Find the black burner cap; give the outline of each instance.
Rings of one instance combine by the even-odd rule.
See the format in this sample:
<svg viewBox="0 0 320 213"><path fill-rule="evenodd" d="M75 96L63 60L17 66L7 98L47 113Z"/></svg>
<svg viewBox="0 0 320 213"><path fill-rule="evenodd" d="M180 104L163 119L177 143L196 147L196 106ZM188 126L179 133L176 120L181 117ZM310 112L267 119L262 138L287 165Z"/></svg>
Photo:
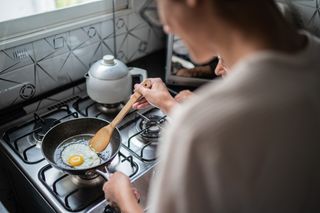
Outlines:
<svg viewBox="0 0 320 213"><path fill-rule="evenodd" d="M141 136L147 138L158 138L160 134L161 126L160 128L160 123L161 117L156 115L150 115L145 117L149 118L147 119L142 119L139 124L139 131L144 130Z"/></svg>

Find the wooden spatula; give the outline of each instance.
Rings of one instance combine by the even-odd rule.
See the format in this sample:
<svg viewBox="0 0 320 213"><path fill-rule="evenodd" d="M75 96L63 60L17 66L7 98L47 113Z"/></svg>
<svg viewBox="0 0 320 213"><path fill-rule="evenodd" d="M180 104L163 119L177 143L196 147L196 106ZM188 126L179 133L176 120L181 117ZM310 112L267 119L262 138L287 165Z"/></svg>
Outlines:
<svg viewBox="0 0 320 213"><path fill-rule="evenodd" d="M133 104L143 95L139 94L141 93L135 92L130 98L128 102L126 104L118 114L109 125L106 126L101 128L94 136L90 141L89 144L90 148L94 150L94 151L98 153L103 151L108 145L111 139L113 132L115 128L122 120L132 107ZM150 88L151 86L151 81L149 80L145 80L141 83L145 88Z"/></svg>

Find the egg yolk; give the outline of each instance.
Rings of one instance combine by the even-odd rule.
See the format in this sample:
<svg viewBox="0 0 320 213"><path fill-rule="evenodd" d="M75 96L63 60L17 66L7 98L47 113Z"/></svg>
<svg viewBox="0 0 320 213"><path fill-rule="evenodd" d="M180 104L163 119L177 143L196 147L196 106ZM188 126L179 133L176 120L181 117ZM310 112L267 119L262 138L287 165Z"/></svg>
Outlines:
<svg viewBox="0 0 320 213"><path fill-rule="evenodd" d="M70 156L68 160L68 164L74 167L79 166L84 163L84 159L82 155L73 155L71 156Z"/></svg>

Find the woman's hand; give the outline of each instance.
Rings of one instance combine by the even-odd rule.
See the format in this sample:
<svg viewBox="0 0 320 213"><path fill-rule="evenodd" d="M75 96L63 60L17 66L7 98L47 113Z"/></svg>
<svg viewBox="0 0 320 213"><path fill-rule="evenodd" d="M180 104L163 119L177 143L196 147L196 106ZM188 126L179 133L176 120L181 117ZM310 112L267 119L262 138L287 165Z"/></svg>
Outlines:
<svg viewBox="0 0 320 213"><path fill-rule="evenodd" d="M135 84L135 91L140 92L143 96L144 97L133 105L133 108L137 109L141 109L145 108L151 104L152 105L159 108L161 110L165 113L168 114L171 110L177 103L177 102L170 94L166 86L160 78L150 78L151 84L151 88L146 88L139 84Z"/></svg>
<svg viewBox="0 0 320 213"><path fill-rule="evenodd" d="M109 202L114 203L119 207L122 213L128 213L126 212L135 213L139 213L143 212L142 208L141 207L138 203L139 197L140 197L136 189L132 188L129 178L124 174L120 172L116 172L110 176L109 180L104 184L103 188L104 194L105 192L105 197Z"/></svg>
<svg viewBox="0 0 320 213"><path fill-rule="evenodd" d="M190 98L193 94L190 90L183 90L179 92L174 98L177 102L181 103L186 100Z"/></svg>

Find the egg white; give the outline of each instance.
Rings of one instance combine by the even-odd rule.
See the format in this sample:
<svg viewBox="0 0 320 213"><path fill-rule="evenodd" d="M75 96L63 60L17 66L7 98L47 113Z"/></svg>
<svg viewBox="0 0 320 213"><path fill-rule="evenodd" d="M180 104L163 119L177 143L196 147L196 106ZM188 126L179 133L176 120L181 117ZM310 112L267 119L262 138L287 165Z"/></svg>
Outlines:
<svg viewBox="0 0 320 213"><path fill-rule="evenodd" d="M84 144L74 143L75 144L71 144L64 148L64 149L61 154L61 157L64 163L74 168L81 169L83 169L93 167L99 165L101 161L99 157L95 152L91 150L89 146ZM83 157L84 161L81 165L77 166L71 166L68 162L69 158L75 155L80 155Z"/></svg>

